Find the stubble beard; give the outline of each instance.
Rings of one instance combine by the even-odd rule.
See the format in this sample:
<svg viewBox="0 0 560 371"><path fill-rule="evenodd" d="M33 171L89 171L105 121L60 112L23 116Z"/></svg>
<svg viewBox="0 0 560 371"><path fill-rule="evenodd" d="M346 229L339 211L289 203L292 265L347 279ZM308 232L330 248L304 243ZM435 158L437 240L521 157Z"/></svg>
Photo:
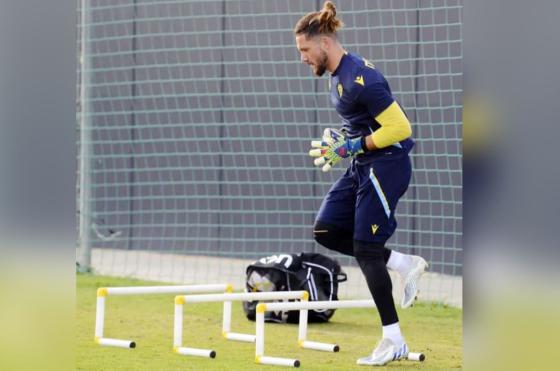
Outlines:
<svg viewBox="0 0 560 371"><path fill-rule="evenodd" d="M313 65L313 72L317 77L321 77L325 73L327 66L327 60L328 58L326 52L322 51L321 59L317 65Z"/></svg>

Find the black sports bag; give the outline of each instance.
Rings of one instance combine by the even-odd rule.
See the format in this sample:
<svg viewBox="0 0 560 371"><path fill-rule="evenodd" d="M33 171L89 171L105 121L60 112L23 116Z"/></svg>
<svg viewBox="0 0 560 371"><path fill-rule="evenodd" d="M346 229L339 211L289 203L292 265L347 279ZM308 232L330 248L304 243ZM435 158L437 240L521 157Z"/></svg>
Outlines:
<svg viewBox="0 0 560 371"><path fill-rule="evenodd" d="M282 254L265 257L249 265L246 270L246 288L248 292L279 291L292 291L305 290L309 292L309 301L337 300L338 284L344 282L347 278L340 265L336 260L318 253L301 253L299 254ZM288 311L286 312L266 312L265 317L266 322L278 322L299 323L299 311ZM327 309L325 310L308 310L308 322L326 322L334 315L335 309ZM255 321L257 301L249 302L244 301L243 307L248 319Z"/></svg>

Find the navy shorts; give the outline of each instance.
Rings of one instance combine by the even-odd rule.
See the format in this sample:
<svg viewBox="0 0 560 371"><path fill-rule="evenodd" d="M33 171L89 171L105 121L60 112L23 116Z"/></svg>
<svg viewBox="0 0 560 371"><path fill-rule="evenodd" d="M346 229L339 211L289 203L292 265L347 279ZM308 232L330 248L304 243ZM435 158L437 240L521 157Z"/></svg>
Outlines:
<svg viewBox="0 0 560 371"><path fill-rule="evenodd" d="M343 176L335 182L324 199L315 220L351 231L355 240L379 244L384 244L392 235L396 228L395 210L398 202L408 188L412 174L411 163L408 152L404 152L379 157L367 164L360 164L356 159L352 160L351 164Z"/></svg>

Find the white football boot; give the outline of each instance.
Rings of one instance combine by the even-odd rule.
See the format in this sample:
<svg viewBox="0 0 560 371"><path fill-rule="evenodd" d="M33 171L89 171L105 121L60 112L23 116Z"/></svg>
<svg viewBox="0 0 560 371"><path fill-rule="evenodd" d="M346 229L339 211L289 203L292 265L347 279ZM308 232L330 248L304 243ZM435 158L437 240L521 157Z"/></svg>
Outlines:
<svg viewBox="0 0 560 371"><path fill-rule="evenodd" d="M381 366L393 361L395 361L403 359L407 359L409 351L405 342L398 348L390 338L384 338L378 343L377 347L373 351L371 355L358 359L357 362L358 365Z"/></svg>
<svg viewBox="0 0 560 371"><path fill-rule="evenodd" d="M418 284L421 276L428 267L427 263L422 257L413 255L411 256L412 262L411 268L403 277L404 287L404 291L403 296L401 302L401 307L406 308L410 307L416 299L418 294Z"/></svg>

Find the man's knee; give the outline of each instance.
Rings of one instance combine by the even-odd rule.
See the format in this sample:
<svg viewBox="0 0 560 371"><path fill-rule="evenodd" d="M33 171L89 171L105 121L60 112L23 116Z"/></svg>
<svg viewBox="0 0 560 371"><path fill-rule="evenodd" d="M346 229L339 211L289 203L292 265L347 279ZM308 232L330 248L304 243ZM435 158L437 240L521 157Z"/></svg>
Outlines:
<svg viewBox="0 0 560 371"><path fill-rule="evenodd" d="M387 271L384 255L385 250L383 245L354 240L354 255L365 277L372 294L384 292L387 290L392 291L392 285L390 277Z"/></svg>
<svg viewBox="0 0 560 371"><path fill-rule="evenodd" d="M360 260L367 261L380 261L384 262L385 249L383 244L379 244L366 242L362 241L354 240L353 243L353 249L354 255L359 263Z"/></svg>
<svg viewBox="0 0 560 371"><path fill-rule="evenodd" d="M353 249L352 232L320 221L316 221L313 230L314 237L315 241L326 248L340 252L347 255L353 256Z"/></svg>

